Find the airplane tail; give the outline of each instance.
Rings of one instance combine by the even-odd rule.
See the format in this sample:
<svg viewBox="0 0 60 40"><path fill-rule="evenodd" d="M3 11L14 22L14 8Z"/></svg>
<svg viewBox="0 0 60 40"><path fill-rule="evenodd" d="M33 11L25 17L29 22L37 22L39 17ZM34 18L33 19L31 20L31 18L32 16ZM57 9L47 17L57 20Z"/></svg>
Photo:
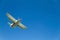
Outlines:
<svg viewBox="0 0 60 40"><path fill-rule="evenodd" d="M12 25L9 21L8 24L8 25L13 28L14 28L13 22Z"/></svg>
<svg viewBox="0 0 60 40"><path fill-rule="evenodd" d="M8 24L11 28L11 23L9 22L8 23Z"/></svg>

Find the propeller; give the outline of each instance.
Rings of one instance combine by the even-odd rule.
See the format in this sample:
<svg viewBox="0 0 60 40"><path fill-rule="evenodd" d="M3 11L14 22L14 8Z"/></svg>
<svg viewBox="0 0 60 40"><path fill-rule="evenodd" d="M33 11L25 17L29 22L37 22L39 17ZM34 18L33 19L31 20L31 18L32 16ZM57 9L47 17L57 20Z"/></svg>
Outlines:
<svg viewBox="0 0 60 40"><path fill-rule="evenodd" d="M21 20L18 16L18 20L20 20L21 22L22 18Z"/></svg>

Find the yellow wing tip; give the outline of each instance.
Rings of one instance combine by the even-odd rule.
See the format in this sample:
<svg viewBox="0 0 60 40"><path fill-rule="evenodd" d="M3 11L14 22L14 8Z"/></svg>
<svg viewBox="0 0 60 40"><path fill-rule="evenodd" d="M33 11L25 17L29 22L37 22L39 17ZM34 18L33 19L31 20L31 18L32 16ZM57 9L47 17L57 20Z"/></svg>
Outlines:
<svg viewBox="0 0 60 40"><path fill-rule="evenodd" d="M9 16L10 15L8 11L6 14L6 16Z"/></svg>
<svg viewBox="0 0 60 40"><path fill-rule="evenodd" d="M25 30L27 28L25 27L22 29Z"/></svg>

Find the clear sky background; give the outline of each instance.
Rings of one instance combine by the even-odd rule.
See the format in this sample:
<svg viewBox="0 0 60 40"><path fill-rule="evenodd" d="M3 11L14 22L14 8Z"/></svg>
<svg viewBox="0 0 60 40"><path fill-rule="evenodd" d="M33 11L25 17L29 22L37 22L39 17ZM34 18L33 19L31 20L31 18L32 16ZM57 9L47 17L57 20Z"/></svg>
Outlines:
<svg viewBox="0 0 60 40"><path fill-rule="evenodd" d="M0 40L60 40L60 0L0 0ZM25 30L23 30L17 27L13 28L10 28L10 27L7 22L9 21L6 15L7 11L8 12L14 17L17 19L20 18L22 19L21 23L22 23L28 28Z"/></svg>

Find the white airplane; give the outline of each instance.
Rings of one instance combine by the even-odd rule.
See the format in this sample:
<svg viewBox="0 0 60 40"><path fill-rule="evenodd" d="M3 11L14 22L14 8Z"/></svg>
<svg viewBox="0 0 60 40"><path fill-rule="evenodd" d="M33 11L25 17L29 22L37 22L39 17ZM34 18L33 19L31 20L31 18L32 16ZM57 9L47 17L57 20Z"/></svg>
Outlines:
<svg viewBox="0 0 60 40"><path fill-rule="evenodd" d="M19 22L22 20L19 19L17 20L14 18L8 13L6 14L8 18L12 23L9 23L8 21L8 23L10 26L11 27L19 26L20 28L25 29L26 27L21 23Z"/></svg>

